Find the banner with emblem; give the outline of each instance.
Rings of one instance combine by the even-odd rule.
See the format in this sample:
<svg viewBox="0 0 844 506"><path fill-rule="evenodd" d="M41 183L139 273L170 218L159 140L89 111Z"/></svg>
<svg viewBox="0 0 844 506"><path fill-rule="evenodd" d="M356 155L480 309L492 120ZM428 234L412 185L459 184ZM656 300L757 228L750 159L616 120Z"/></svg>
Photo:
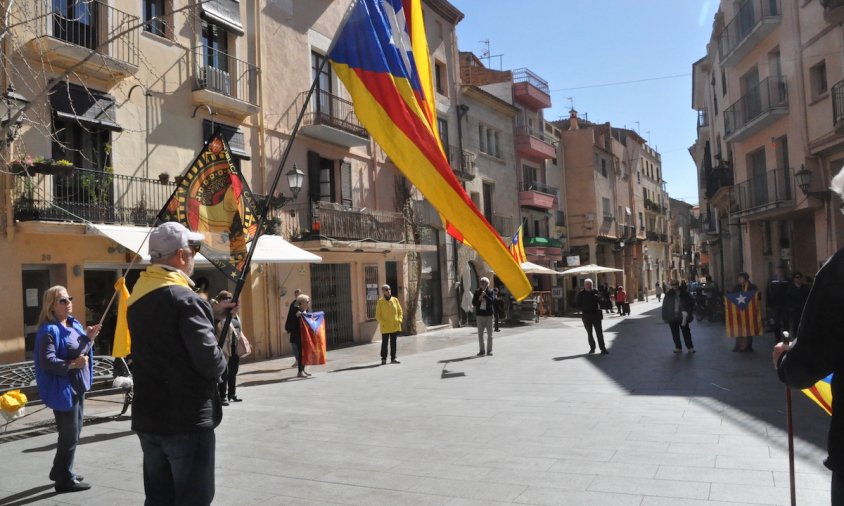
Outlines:
<svg viewBox="0 0 844 506"><path fill-rule="evenodd" d="M725 309L725 320L726 332L728 337L736 337L757 336L762 335L762 329L761 313L758 301L757 290L753 289L748 291L730 292L726 293L724 297Z"/></svg>
<svg viewBox="0 0 844 506"><path fill-rule="evenodd" d="M326 349L325 314L321 311L316 312L303 313L301 319L301 343L302 365L322 365L326 363Z"/></svg>
<svg viewBox="0 0 844 506"><path fill-rule="evenodd" d="M178 182L176 189L159 215L160 222L178 221L191 230L206 235L199 252L221 271L229 279L236 282L244 268L250 243L256 238L259 217L254 197L241 173L234 162L227 142L218 126L186 173Z"/></svg>

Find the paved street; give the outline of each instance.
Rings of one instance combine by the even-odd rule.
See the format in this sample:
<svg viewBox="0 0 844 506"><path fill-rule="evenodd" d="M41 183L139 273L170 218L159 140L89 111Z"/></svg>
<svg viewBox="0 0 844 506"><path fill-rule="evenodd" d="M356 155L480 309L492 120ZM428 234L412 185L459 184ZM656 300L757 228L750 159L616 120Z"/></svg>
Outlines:
<svg viewBox="0 0 844 506"><path fill-rule="evenodd" d="M242 366L238 394L246 401L225 408L225 419L217 431L216 504L244 506L254 504L314 505L319 504L459 505L520 504L617 505L789 504L784 387L777 382L770 361L771 336L755 340L756 353L733 353L720 325L696 322L692 329L698 354L675 355L668 327L660 322L656 300L634 304L632 317L604 320L610 356L589 355L584 331L578 319L549 319L496 333L494 356L478 358L475 328L445 329L399 340L400 365L380 366L377 343L329 352L328 365L311 368L313 379L297 380L289 358ZM85 426L75 468L94 488L84 493L55 495L47 475L54 453L55 433L28 430L0 441L0 504L142 504L141 450L127 419L99 419ZM828 505L829 473L821 466L828 416L798 392L795 398L797 493L799 505ZM90 399L86 413L102 416L119 412L118 404Z"/></svg>

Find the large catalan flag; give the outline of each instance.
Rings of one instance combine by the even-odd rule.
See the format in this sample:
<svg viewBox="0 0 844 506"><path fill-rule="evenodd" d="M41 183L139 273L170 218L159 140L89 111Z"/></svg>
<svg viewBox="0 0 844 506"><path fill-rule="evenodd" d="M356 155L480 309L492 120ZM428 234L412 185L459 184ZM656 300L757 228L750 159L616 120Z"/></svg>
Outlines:
<svg viewBox="0 0 844 506"><path fill-rule="evenodd" d="M326 344L324 312L303 313L301 320L301 333L302 361L303 365L321 365L326 363Z"/></svg>
<svg viewBox="0 0 844 506"><path fill-rule="evenodd" d="M208 140L186 173L179 182L175 191L159 215L161 222L178 221L190 230L204 234L205 238L200 250L203 255L232 281L237 281L245 266L246 258L251 241L256 239L258 220L256 203L245 179L234 163L227 141L218 128Z"/></svg>
<svg viewBox="0 0 844 506"><path fill-rule="evenodd" d="M509 247L511 253L517 263L521 264L527 261L524 245L523 234L523 225L520 225L518 229L512 238Z"/></svg>
<svg viewBox="0 0 844 506"><path fill-rule="evenodd" d="M832 400L831 383L833 376L831 373L829 376L819 381L811 387L801 391L815 402L830 415L832 415Z"/></svg>
<svg viewBox="0 0 844 506"><path fill-rule="evenodd" d="M335 71L350 93L357 116L375 140L410 182L414 184L450 226L449 234L469 243L484 259L516 298L521 300L531 292L531 285L497 232L487 221L468 196L452 171L438 135L430 58L422 15L421 0L358 0L336 40L329 57Z"/></svg>
<svg viewBox="0 0 844 506"><path fill-rule="evenodd" d="M757 290L753 289L748 291L730 292L726 293L724 297L725 309L725 318L726 332L728 337L758 336L762 334L762 327L761 314L758 302Z"/></svg>

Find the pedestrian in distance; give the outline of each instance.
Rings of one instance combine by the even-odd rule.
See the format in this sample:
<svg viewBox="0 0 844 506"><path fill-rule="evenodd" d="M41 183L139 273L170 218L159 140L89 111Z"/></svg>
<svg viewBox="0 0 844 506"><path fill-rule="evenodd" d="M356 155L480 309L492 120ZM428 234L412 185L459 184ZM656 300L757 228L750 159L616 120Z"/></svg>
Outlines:
<svg viewBox="0 0 844 506"><path fill-rule="evenodd" d="M500 329L499 325L500 313L500 291L498 287L493 288L494 300L493 308L494 320L494 331L499 333Z"/></svg>
<svg viewBox="0 0 844 506"><path fill-rule="evenodd" d="M618 314L622 316L629 315L630 311L629 301L628 301L626 292L624 290L623 286L619 285L616 292L616 302L618 306L619 313Z"/></svg>
<svg viewBox="0 0 844 506"><path fill-rule="evenodd" d="M291 340L291 346L293 353L294 361L291 367L294 368L298 368L298 359L299 353L297 344L294 344ZM297 304L297 297L303 292L298 288L294 290L294 299L291 301L290 306L291 307ZM288 315L289 317L290 308L288 311Z"/></svg>
<svg viewBox="0 0 844 506"><path fill-rule="evenodd" d="M772 357L779 379L791 388L804 389L812 387L815 383L831 374L832 412L827 443L828 457L823 464L832 471L831 486L831 505L844 505L844 392L841 387L844 380L844 340L841 335L844 324L844 292L841 288L844 284L844 247L831 256L818 272L805 304L795 340L791 344L777 343L773 350ZM844 169L832 179L831 189L844 200Z"/></svg>
<svg viewBox="0 0 844 506"><path fill-rule="evenodd" d="M581 312L581 318L587 333L590 349L589 354L595 353L595 340L593 337L593 329L598 341L598 344L601 354L607 354L609 353L605 345L602 328L602 322L603 314L600 305L600 296L597 290L595 290L591 278L584 280L584 288L579 291L576 298L576 303Z"/></svg>
<svg viewBox="0 0 844 506"><path fill-rule="evenodd" d="M662 286L660 282L656 282L655 285L655 295L658 300L658 302L662 302L662 297L663 293Z"/></svg>
<svg viewBox="0 0 844 506"><path fill-rule="evenodd" d="M382 292L383 296L379 298L376 304L376 319L379 324L382 336L381 351L380 353L382 366L386 364L388 348L389 343L391 363L396 364L400 363L397 359L397 337L401 330L403 319L403 313L401 305L397 297L393 296L389 285L385 283L382 287Z"/></svg>
<svg viewBox="0 0 844 506"><path fill-rule="evenodd" d="M73 472L75 452L82 429L84 416L84 393L90 389L93 372L93 342L100 330L100 325L85 327L71 315L73 310L72 299L65 287L56 285L46 290L43 295L35 341L34 358L35 374L39 395L45 405L53 410L58 436L55 455L49 477L54 482L54 490L59 493L84 491L90 489L90 484L83 482L83 477Z"/></svg>
<svg viewBox="0 0 844 506"><path fill-rule="evenodd" d="M680 336L681 331L688 353L695 353L690 330L694 305L694 301L688 291L681 288L679 281L671 280L670 289L665 295L662 305L662 320L669 324L675 346L674 353L681 353L682 350Z"/></svg>
<svg viewBox="0 0 844 506"><path fill-rule="evenodd" d="M755 295L757 302L761 301L761 294L756 285L750 282L749 274L745 272L742 272L737 275L737 282L731 291L734 293L737 292L744 292L755 291ZM732 352L753 352L753 336L740 336L736 338L736 342Z"/></svg>
<svg viewBox="0 0 844 506"><path fill-rule="evenodd" d="M601 307L605 310L607 314L612 314L612 308L613 306L609 286L605 283L598 286L598 290L600 298L600 303Z"/></svg>
<svg viewBox="0 0 844 506"><path fill-rule="evenodd" d="M802 312L809 295L811 288L805 281L803 275L799 272L792 273L792 283L787 294L786 308L789 314L790 326L791 335L796 336L801 320Z"/></svg>
<svg viewBox="0 0 844 506"><path fill-rule="evenodd" d="M221 378L219 386L219 392L222 405L227 406L231 402L243 402L236 394L236 381L241 355L237 352L244 349L243 343L246 338L242 328L242 324L238 312L233 310L231 322L225 336L222 336L222 328L225 323L226 316L215 322L215 328L217 332L220 346L227 361L227 367ZM221 290L211 301L213 306L219 303L232 300L233 294L225 290Z"/></svg>
<svg viewBox="0 0 844 506"><path fill-rule="evenodd" d="M472 304L475 310L479 344L479 351L478 356L486 355L491 356L493 353L493 317L495 299L493 291L489 287L489 279L483 276L479 281L480 286L473 295ZM488 334L487 345L485 350L483 336L485 330Z"/></svg>
<svg viewBox="0 0 844 506"><path fill-rule="evenodd" d="M782 332L789 330L790 326L789 312L787 308L788 300L788 293L792 282L787 278L785 266L781 265L776 268L775 278L768 283L766 293L769 329L774 333L777 342L782 341Z"/></svg>
<svg viewBox="0 0 844 506"><path fill-rule="evenodd" d="M237 306L230 301L220 302L213 307L195 293L190 276L193 272L195 258L204 236L190 231L178 222L168 222L158 226L150 233L148 241L151 264L140 276L127 303L127 319L132 338L134 392L131 427L138 434L143 454L143 470L146 504L208 505L214 500L215 429L222 421L222 406L217 385L226 367L226 360L217 343L214 321L224 318L227 312Z"/></svg>
<svg viewBox="0 0 844 506"><path fill-rule="evenodd" d="M306 371L302 356L303 354L301 339L301 320L303 313L307 312L310 307L310 298L307 294L300 293L297 297L296 301L291 306L285 324L285 330L290 334L290 342L293 348L297 352L296 360L298 371L296 376L303 379L312 375Z"/></svg>

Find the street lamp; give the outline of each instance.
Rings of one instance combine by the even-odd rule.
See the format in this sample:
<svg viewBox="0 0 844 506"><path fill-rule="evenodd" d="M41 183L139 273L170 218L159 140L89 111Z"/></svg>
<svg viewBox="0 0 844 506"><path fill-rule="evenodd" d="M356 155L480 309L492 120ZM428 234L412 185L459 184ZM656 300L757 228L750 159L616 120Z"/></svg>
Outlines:
<svg viewBox="0 0 844 506"><path fill-rule="evenodd" d="M809 191L813 177L813 171L806 169L804 165L801 165L801 169L795 173L795 178L800 189L808 197L816 197L824 199L829 198L829 191L823 191L817 192Z"/></svg>
<svg viewBox="0 0 844 506"><path fill-rule="evenodd" d="M279 191L272 198L272 204L276 207L282 207L287 203L296 199L304 183L305 174L297 168L296 164L294 163L293 168L285 174L292 194L292 197L288 197Z"/></svg>
<svg viewBox="0 0 844 506"><path fill-rule="evenodd" d="M4 134L0 141L0 148L8 146L16 139L23 124L23 112L30 102L23 96L17 93L11 82L2 96L2 100L0 100L0 119L0 125ZM15 118L14 122L11 121Z"/></svg>

